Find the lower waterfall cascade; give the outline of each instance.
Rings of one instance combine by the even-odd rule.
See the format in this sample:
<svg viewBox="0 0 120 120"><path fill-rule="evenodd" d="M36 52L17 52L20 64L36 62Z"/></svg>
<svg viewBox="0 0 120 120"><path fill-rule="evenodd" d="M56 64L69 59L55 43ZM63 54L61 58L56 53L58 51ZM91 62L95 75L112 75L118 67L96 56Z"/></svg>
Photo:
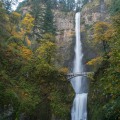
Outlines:
<svg viewBox="0 0 120 120"><path fill-rule="evenodd" d="M85 79L83 78L85 77L79 76L79 77L75 77L75 78L71 80L71 83L76 94L74 99L72 108L71 113L71 120L87 120L87 91L86 93L84 89L87 89L85 88L87 85L87 83ZM74 60L73 73L79 73L84 71L84 68L82 62L83 55L82 48L82 44L80 34L80 12L77 12L75 16L75 28L76 36L75 51L75 56Z"/></svg>

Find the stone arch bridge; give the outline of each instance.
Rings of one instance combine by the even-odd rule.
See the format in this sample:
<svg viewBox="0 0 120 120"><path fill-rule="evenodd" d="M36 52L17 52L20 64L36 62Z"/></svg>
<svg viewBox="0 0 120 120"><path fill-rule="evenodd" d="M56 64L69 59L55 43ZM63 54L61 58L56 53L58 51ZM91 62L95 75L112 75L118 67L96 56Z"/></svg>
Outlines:
<svg viewBox="0 0 120 120"><path fill-rule="evenodd" d="M93 75L95 73L93 72L82 72L80 73L68 73L67 76L68 81L69 80L75 77L81 76L86 77L90 76L88 75Z"/></svg>

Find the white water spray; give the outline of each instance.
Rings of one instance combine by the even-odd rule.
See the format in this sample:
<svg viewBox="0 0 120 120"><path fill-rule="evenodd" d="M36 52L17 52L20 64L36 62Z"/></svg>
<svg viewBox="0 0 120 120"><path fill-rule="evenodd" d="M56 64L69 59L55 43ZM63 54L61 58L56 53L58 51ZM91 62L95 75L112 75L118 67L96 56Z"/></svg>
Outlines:
<svg viewBox="0 0 120 120"><path fill-rule="evenodd" d="M74 120L87 120L87 93L84 93L84 89L87 83L83 81L85 80L84 79L81 75L81 77L77 77L71 80L71 83L75 91L76 95L74 100L73 105L71 112L71 119ZM78 13L80 12L76 13L75 19L76 23L75 29L76 33L76 37L75 52L74 67L73 72L75 73L79 73L83 72L82 57L83 59L82 46L80 35L80 13Z"/></svg>

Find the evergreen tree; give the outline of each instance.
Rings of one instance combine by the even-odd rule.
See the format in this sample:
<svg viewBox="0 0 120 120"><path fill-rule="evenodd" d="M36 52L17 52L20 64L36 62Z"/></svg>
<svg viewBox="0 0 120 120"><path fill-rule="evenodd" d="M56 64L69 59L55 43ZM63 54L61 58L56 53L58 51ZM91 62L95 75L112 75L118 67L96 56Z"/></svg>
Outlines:
<svg viewBox="0 0 120 120"><path fill-rule="evenodd" d="M112 16L114 14L118 14L120 11L120 0L112 0L111 9L110 8L111 12Z"/></svg>
<svg viewBox="0 0 120 120"><path fill-rule="evenodd" d="M48 1L46 4L46 9L44 18L44 22L43 27L44 33L50 33L55 35L55 31L56 31L54 23L54 18L51 7L51 2Z"/></svg>
<svg viewBox="0 0 120 120"><path fill-rule="evenodd" d="M75 7L75 0L59 0L60 8L64 11L70 11L74 9Z"/></svg>
<svg viewBox="0 0 120 120"><path fill-rule="evenodd" d="M52 0L51 3L53 9L56 9L58 4L58 1L56 0Z"/></svg>
<svg viewBox="0 0 120 120"><path fill-rule="evenodd" d="M32 2L32 11L31 12L35 19L34 24L32 38L33 36L34 40L39 40L42 36L43 32L43 28L42 30L44 21L45 9L46 9L44 3L43 5L43 1L41 0L35 0L33 1Z"/></svg>

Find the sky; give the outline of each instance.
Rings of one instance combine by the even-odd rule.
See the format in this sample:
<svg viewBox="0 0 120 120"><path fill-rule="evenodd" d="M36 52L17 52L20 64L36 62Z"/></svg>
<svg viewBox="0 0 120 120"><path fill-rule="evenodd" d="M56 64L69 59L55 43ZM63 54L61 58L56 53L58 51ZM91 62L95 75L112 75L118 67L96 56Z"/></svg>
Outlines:
<svg viewBox="0 0 120 120"><path fill-rule="evenodd" d="M15 10L16 10L16 9L20 2L25 1L23 0L18 0L19 3L15 5L12 6L12 9Z"/></svg>

